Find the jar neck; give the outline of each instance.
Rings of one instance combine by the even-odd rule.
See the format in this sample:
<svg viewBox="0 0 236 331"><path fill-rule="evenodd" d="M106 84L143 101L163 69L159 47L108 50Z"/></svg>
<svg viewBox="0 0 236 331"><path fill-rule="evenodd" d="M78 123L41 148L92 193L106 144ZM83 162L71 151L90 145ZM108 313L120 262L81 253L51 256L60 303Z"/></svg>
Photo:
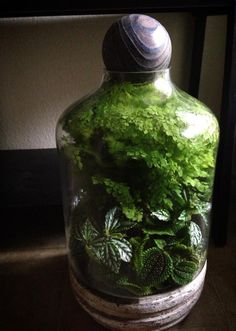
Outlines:
<svg viewBox="0 0 236 331"><path fill-rule="evenodd" d="M154 82L159 79L160 79L171 82L170 72L170 68L166 68L168 69L156 70L158 71L142 72L130 72L110 71L104 69L104 73L103 80L105 82L112 82L121 83L125 82L138 83L149 83Z"/></svg>

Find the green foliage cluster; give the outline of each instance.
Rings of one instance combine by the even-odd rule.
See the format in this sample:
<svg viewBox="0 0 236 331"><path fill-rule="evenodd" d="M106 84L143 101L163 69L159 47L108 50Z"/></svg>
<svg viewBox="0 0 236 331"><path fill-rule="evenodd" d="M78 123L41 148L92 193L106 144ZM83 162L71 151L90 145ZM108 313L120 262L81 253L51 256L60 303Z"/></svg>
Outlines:
<svg viewBox="0 0 236 331"><path fill-rule="evenodd" d="M81 252L90 259L91 263L104 269L103 276L104 284L110 282L114 287L135 295L150 295L169 288L183 285L191 281L201 266L205 254L208 225L206 221L209 210L214 173L215 158L218 140L218 128L217 121L209 110L197 100L172 87L172 95L166 96L151 83L124 83L107 82L94 94L75 106L61 121L62 128L70 138L71 143L64 143L63 148L66 157L72 161L78 178L89 197L84 203L83 212L72 216L71 242L75 241Z"/></svg>

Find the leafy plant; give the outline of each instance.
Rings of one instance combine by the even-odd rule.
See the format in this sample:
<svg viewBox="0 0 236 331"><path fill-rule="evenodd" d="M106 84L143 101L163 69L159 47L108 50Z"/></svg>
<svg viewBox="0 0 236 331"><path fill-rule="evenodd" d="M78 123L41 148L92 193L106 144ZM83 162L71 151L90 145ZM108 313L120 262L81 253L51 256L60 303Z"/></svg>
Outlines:
<svg viewBox="0 0 236 331"><path fill-rule="evenodd" d="M115 217L116 208L113 208L106 214L105 219L105 224L103 233L99 233L88 219L80 228L76 235L75 239L79 240L84 246L89 256L94 259L98 261L106 266L113 272L118 273L121 265L121 261L130 262L132 255L132 247L129 243L118 230L120 225L118 220Z"/></svg>
<svg viewBox="0 0 236 331"><path fill-rule="evenodd" d="M64 138L61 144L65 156L77 170L75 183L79 183L88 197L72 211L70 238L72 255L76 266L91 283L96 283L96 272L89 273L89 267L84 267L84 260L100 270L99 284L105 292L109 283L115 292L127 295L148 295L186 284L192 280L200 269L205 255L205 235L208 230L208 221L218 138L218 128L217 121L209 110L197 100L176 89L171 86L172 93L168 95L157 89L154 83L136 83L111 81L106 83L93 95L84 99L63 117L60 124L64 133ZM202 219L195 222L196 217Z"/></svg>
<svg viewBox="0 0 236 331"><path fill-rule="evenodd" d="M115 182L108 178L103 178L93 177L92 180L94 185L99 184L101 184L105 186L105 188L106 192L112 196L120 205L123 211L123 212L128 219L134 220L140 222L142 219L142 212L135 207L134 200L131 195L130 192L129 187L123 183L119 183Z"/></svg>

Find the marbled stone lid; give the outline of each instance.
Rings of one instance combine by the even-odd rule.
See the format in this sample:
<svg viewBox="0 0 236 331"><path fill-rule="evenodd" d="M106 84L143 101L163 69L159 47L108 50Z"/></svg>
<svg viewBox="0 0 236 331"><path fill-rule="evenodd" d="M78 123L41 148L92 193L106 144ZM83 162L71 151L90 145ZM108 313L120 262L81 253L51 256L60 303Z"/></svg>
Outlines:
<svg viewBox="0 0 236 331"><path fill-rule="evenodd" d="M146 15L132 14L123 17L112 25L108 30L104 38L102 51L103 55L103 59L106 69L110 71L125 71L134 72L159 70L168 68L171 58L171 50L172 52L171 41L169 35L165 28L155 19Z"/></svg>

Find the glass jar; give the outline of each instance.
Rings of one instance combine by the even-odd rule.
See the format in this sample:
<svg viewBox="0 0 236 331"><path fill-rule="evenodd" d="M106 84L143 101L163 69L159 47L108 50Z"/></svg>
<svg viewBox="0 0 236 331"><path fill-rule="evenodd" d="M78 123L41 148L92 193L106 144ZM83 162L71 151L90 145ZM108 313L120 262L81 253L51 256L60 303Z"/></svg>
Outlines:
<svg viewBox="0 0 236 331"><path fill-rule="evenodd" d="M170 77L170 68L147 72L105 72L100 88L94 93L82 99L70 107L59 119L57 127L57 144L61 162L64 209L70 269L75 282L101 295L108 295L114 298L137 298L169 292L192 282L202 270L206 260L209 231L212 189L219 132L217 120L210 110L201 102L185 93L173 84Z"/></svg>

